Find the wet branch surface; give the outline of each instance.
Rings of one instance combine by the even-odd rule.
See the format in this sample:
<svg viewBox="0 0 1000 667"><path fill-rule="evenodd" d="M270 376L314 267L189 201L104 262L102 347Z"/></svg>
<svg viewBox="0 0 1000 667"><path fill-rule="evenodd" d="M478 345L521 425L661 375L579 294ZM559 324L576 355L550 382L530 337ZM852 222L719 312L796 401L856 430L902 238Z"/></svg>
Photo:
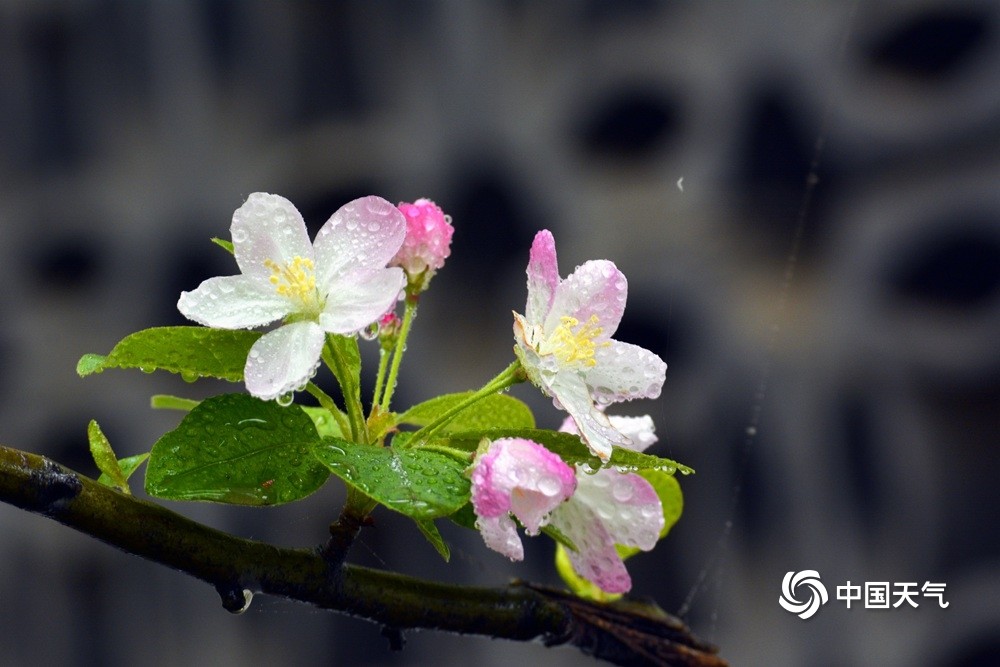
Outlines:
<svg viewBox="0 0 1000 667"><path fill-rule="evenodd" d="M524 641L539 639L547 645L571 644L590 655L620 665L725 665L714 647L696 638L683 623L650 603L626 601L610 604L594 603L561 591L518 582L499 588L467 587L427 581L395 573L341 563L344 554L330 554L330 548L290 549L238 537L200 524L161 506L114 490L38 455L0 446L0 501L49 518L131 553L189 574L214 586L227 610L238 613L248 604L243 591L280 596L380 623L394 646L404 630L422 628Z"/></svg>

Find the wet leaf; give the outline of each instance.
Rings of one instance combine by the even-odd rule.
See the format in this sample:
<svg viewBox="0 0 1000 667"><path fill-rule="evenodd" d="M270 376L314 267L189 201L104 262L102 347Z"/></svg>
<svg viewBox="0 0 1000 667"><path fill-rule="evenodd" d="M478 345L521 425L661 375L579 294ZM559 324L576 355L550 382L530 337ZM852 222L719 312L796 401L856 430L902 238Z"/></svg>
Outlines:
<svg viewBox="0 0 1000 667"><path fill-rule="evenodd" d="M312 457L311 448L319 439L313 420L298 406L281 407L274 402L265 402L244 394L227 394L204 400L187 414L177 428L161 437L153 446L146 474L146 491L151 495L167 499L207 501L244 505L277 505L304 498L318 489L328 477L329 472Z"/></svg>
<svg viewBox="0 0 1000 667"><path fill-rule="evenodd" d="M186 379L193 380L199 377L211 377L235 382L242 381L244 368L250 347L261 336L260 332L179 326L148 329L131 334L117 344L108 355L86 354L78 361L77 372L82 377L111 368L138 368L145 371L163 370L180 374Z"/></svg>
<svg viewBox="0 0 1000 667"><path fill-rule="evenodd" d="M446 433L497 428L534 428L535 420L529 407L520 400L505 394L495 394L479 401L457 415L438 432ZM443 395L413 406L399 417L399 423L421 427L431 423L435 419L471 396L474 392L459 393Z"/></svg>
<svg viewBox="0 0 1000 667"><path fill-rule="evenodd" d="M394 448L361 445L337 438L325 438L312 449L317 459L346 483L391 509L418 520L426 520L450 515L469 501L470 485L464 474L465 465L443 454L417 449L398 450Z"/></svg>

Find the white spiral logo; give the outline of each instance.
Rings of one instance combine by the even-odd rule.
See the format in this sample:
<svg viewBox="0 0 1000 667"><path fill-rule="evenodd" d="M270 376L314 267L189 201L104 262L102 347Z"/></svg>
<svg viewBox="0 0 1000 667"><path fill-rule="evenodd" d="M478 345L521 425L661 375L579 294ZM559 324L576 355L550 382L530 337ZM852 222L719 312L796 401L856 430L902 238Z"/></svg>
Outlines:
<svg viewBox="0 0 1000 667"><path fill-rule="evenodd" d="M828 601L828 594L818 572L814 570L805 570L798 572L790 571L785 574L782 584L782 594L779 598L779 603L786 611L797 614L803 620L810 618L818 611L819 607ZM809 588L809 598L804 601L799 601L794 594L800 585Z"/></svg>

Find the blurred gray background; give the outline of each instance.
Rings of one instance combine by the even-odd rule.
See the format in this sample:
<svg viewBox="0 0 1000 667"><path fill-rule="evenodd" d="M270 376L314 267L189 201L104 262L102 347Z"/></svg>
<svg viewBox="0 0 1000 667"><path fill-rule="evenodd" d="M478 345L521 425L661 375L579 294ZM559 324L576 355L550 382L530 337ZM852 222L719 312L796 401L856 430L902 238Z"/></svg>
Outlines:
<svg viewBox="0 0 1000 667"><path fill-rule="evenodd" d="M507 2L2 1L0 17L0 443L45 454L91 475L84 429L96 417L121 455L145 452L179 417L147 408L153 392L205 396L238 388L114 370L82 381L73 370L83 352L104 352L132 330L185 322L174 307L179 293L234 265L208 238L227 235L231 214L254 190L283 194L301 209L313 232L348 199L373 192L396 202L430 196L455 218L453 255L423 300L395 405L478 386L512 360L511 310L524 307L524 268L533 232L546 226L555 233L564 275L588 258L612 258L630 279L629 306L617 338L650 347L670 364L662 398L622 409L654 416L661 439L656 452L690 464L684 518L656 551L629 561L638 593L652 595L740 665L976 665L1000 656L998 441L1000 414L1000 6L990 2L860 2L752 2ZM0 504L0 665L266 664L439 665L590 664L575 651L413 632L403 653L390 653L376 626L260 595L242 617L225 613L211 587L101 544L46 520ZM515 565L486 549L477 535L445 527L455 555L446 567L410 524L382 510L351 558L438 579L498 585L515 576L556 584L548 540L529 540L527 561ZM947 610L926 599L918 609L867 610L833 600L805 623L776 604L785 571L816 568L831 591L846 581L946 582ZM334 482L305 502L267 510L170 503L178 511L242 535L300 547L320 543L343 494ZM791 251L817 139L826 141L797 254ZM562 418L529 387L517 388L547 427Z"/></svg>

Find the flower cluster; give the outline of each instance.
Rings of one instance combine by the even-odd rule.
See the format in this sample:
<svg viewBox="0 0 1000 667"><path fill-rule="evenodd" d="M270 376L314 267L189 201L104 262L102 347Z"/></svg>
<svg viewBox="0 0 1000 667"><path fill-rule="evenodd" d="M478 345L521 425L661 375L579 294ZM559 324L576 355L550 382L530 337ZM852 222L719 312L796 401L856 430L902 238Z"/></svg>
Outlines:
<svg viewBox="0 0 1000 667"><path fill-rule="evenodd" d="M540 528L550 524L576 547L568 553L575 571L608 593L624 593L631 589L631 580L616 545L649 551L655 546L665 522L661 502L650 483L640 475L607 468L594 471L583 465L574 469L537 442L521 439L501 439L493 442L476 460L472 469L472 503L477 516L477 525L487 546L513 560L523 560L523 548L510 516L517 517L529 535L536 535ZM610 417L610 422L628 436L637 452L656 442L651 418ZM575 422L568 418L561 429L576 434Z"/></svg>
<svg viewBox="0 0 1000 667"><path fill-rule="evenodd" d="M628 282L612 261L586 261L564 280L559 274L554 237L545 229L534 238L527 268L527 301L523 314L514 313L515 363L480 390L428 420L409 439L411 452L434 443L432 436L460 411L518 381L528 379L568 415L561 430L576 435L604 465L596 471L585 464L570 465L559 454L526 437L484 438L475 455L448 445L437 448L468 463L468 497L458 497L458 506L470 500L478 528L487 546L515 561L525 557L515 520L532 536L545 529L566 545L574 571L607 593L627 592L632 584L622 558L623 549L651 550L664 530L664 510L656 490L641 474L621 470L611 463L615 447L640 452L656 441L651 418L608 417L604 409L613 402L659 396L667 365L654 352L612 339L624 312ZM379 338L382 354L371 413L365 421L357 391L345 412L330 408L343 433L350 431L356 445L376 445L403 420L389 409L399 364L418 299L449 255L453 229L443 210L427 198L397 206L375 195L354 200L335 211L311 242L301 215L289 201L277 195L254 192L232 217L232 247L240 274L207 279L196 290L181 293L177 308L187 317L206 326L223 329L255 328L281 321L281 325L258 338L247 355L243 376L248 392L259 399L289 401L293 393L308 387L325 407L334 402L310 381L323 359L335 359L340 344L356 335ZM401 298L407 303L402 320L394 313Z"/></svg>

